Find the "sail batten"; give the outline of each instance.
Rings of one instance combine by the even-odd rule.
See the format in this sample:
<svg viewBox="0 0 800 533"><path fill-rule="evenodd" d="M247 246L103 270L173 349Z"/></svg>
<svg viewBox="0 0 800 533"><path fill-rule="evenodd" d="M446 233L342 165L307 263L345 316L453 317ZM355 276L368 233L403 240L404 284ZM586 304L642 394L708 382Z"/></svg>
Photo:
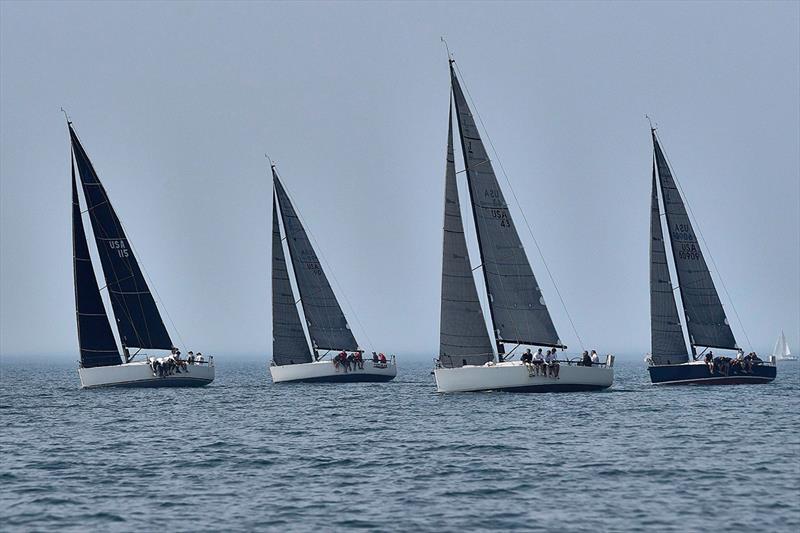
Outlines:
<svg viewBox="0 0 800 533"><path fill-rule="evenodd" d="M309 334L314 349L355 351L358 346L316 253L288 196L273 167L273 179L297 285Z"/></svg>
<svg viewBox="0 0 800 533"><path fill-rule="evenodd" d="M664 154L654 132L652 134L658 178L670 238L672 253L691 345L696 346L731 349L738 349L732 330L728 323L726 315L683 201L679 192Z"/></svg>
<svg viewBox="0 0 800 533"><path fill-rule="evenodd" d="M440 342L439 361L443 367L459 367L465 364L480 365L494 359L492 344L486 325L470 263L464 231L456 178L452 123L452 104L448 121L448 138L446 162L445 183L440 322Z"/></svg>
<svg viewBox="0 0 800 533"><path fill-rule="evenodd" d="M121 359L105 307L102 300L91 260L82 219L77 188L74 164L71 160L73 266L77 327L81 366L86 368L117 365L121 364Z"/></svg>
<svg viewBox="0 0 800 533"><path fill-rule="evenodd" d="M277 365L307 363L311 362L312 358L308 343L301 322L290 280L281 237L278 216L278 205L273 194L272 231L272 300L273 334L273 360Z"/></svg>
<svg viewBox="0 0 800 533"><path fill-rule="evenodd" d="M496 340L505 342L549 346L562 346L510 213L490 160L459 82L451 64L451 80L462 150L466 171L484 278L489 298L489 307Z"/></svg>
<svg viewBox="0 0 800 533"><path fill-rule="evenodd" d="M650 260L650 299L651 321L651 358L654 364L677 364L687 362L689 358L678 313L669 270L664 242L658 198L655 163L653 161L651 199L651 217L650 224L651 236L649 252Z"/></svg>
<svg viewBox="0 0 800 533"><path fill-rule="evenodd" d="M173 345L157 307L117 215L95 170L72 127L70 126L71 143L82 186L91 223L121 341L124 347L170 349Z"/></svg>

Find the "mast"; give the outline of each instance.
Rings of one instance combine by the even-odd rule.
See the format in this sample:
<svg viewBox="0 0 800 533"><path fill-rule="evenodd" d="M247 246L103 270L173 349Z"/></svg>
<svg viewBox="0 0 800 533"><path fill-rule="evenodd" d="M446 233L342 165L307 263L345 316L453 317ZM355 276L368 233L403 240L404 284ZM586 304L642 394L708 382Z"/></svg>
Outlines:
<svg viewBox="0 0 800 533"><path fill-rule="evenodd" d="M447 161L446 166L443 231L439 363L445 367L459 367L464 364L481 365L494 359L492 342L488 334L473 275L463 227L456 176L452 124L452 100L449 107L448 128Z"/></svg>
<svg viewBox="0 0 800 533"><path fill-rule="evenodd" d="M491 320L499 354L504 353L503 342L563 348L520 239L472 114L458 80L451 59L450 68L452 88L458 120L461 144L470 192L471 204L481 256L483 274L489 301Z"/></svg>
<svg viewBox="0 0 800 533"><path fill-rule="evenodd" d="M121 364L121 358L111 328L106 310L101 297L90 255L82 220L76 181L74 161L71 155L73 267L77 329L81 366L86 368L117 365Z"/></svg>
<svg viewBox="0 0 800 533"><path fill-rule="evenodd" d="M308 343L302 325L290 281L283 247L278 218L278 207L276 199L273 193L272 230L272 312L273 334L273 360L276 365L306 363L312 362L312 358Z"/></svg>
<svg viewBox="0 0 800 533"><path fill-rule="evenodd" d="M696 356L696 346L731 349L738 349L736 342L694 230L684 203L673 177L665 156L658 141L655 130L651 130L656 164L671 246L693 356Z"/></svg>
<svg viewBox="0 0 800 533"><path fill-rule="evenodd" d="M307 234L273 166L272 171L274 184L294 273L310 337L314 349L341 350L354 351L358 349L358 345Z"/></svg>
<svg viewBox="0 0 800 533"><path fill-rule="evenodd" d="M173 345L154 300L117 215L100 180L70 123L69 129L76 165L78 169L95 239L123 350L129 347L170 350Z"/></svg>

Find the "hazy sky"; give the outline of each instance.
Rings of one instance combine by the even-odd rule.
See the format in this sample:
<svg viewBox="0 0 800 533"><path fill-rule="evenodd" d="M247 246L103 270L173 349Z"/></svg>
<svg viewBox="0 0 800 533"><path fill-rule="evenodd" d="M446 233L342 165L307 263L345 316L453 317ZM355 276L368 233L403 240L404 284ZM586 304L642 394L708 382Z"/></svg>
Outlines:
<svg viewBox="0 0 800 533"><path fill-rule="evenodd" d="M264 153L275 159L287 186L377 350L434 357L438 349L441 235L449 82L446 56L438 37L445 35L583 340L604 352L643 353L649 349L648 253L651 146L645 112L657 119L660 136L755 348L768 351L782 328L796 351L800 351L800 3L754 3L264 3L204 2L50 3L0 2L0 135L2 190L0 203L1 353L77 355L71 261L69 147L62 105L69 113L159 294L188 347L218 354L266 354L271 350L269 274L271 185ZM513 211L562 340L579 347L518 211ZM737 340L747 349L746 339L721 290ZM347 313L361 343L370 346L351 311Z"/></svg>

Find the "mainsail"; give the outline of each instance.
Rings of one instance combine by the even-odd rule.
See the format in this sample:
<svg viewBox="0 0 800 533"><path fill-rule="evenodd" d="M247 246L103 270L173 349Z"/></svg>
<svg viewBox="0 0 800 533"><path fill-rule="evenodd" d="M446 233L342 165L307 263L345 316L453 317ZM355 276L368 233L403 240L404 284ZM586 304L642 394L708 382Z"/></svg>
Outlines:
<svg viewBox="0 0 800 533"><path fill-rule="evenodd" d="M449 118L444 211L440 331L440 349L439 360L441 365L447 367L459 367L465 364L480 365L493 360L492 342L488 334L472 272L464 232L457 186L453 145L452 122L452 106Z"/></svg>
<svg viewBox="0 0 800 533"><path fill-rule="evenodd" d="M689 358L679 318L666 255L659 206L654 161L652 173L651 214L650 228L651 232L650 249L650 292L651 324L651 357L654 364L677 364L687 362Z"/></svg>
<svg viewBox="0 0 800 533"><path fill-rule="evenodd" d="M74 163L71 161L72 185L72 218L73 260L76 312L81 366L85 368L116 365L121 363L120 356L100 293L91 260L81 215L75 175Z"/></svg>
<svg viewBox="0 0 800 533"><path fill-rule="evenodd" d="M79 173L93 230L122 344L126 347L161 349L171 349L173 345L140 268L106 192L71 125L69 126L74 156Z"/></svg>
<svg viewBox="0 0 800 533"><path fill-rule="evenodd" d="M273 195L272 232L272 306L273 328L273 360L277 365L303 363L312 362L311 354L300 319L291 285L283 248L279 225L277 204Z"/></svg>
<svg viewBox="0 0 800 533"><path fill-rule="evenodd" d="M773 355L779 358L785 358L790 357L791 353L783 331L781 331L781 335L776 341L773 351Z"/></svg>
<svg viewBox="0 0 800 533"><path fill-rule="evenodd" d="M460 133L461 144L466 168L485 281L489 297L489 305L496 338L500 344L504 341L524 344L562 347L561 343L518 234L474 120L451 63L452 87Z"/></svg>
<svg viewBox="0 0 800 533"><path fill-rule="evenodd" d="M685 207L654 131L652 133L656 163L668 229L691 345L697 346L734 349L738 348L702 252Z"/></svg>
<svg viewBox="0 0 800 533"><path fill-rule="evenodd" d="M355 351L358 346L345 317L303 226L273 167L273 178L296 281L300 295L306 321L314 349L341 350Z"/></svg>

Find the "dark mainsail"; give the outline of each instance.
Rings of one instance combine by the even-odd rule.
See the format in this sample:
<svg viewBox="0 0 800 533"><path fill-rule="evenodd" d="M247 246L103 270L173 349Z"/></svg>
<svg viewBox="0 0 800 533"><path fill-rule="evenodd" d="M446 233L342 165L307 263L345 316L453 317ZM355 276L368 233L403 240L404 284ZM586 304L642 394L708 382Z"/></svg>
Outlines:
<svg viewBox="0 0 800 533"><path fill-rule="evenodd" d="M312 361L311 353L305 335L297 308L289 277L279 226L277 203L273 195L272 234L272 306L273 328L273 360L277 365L303 363L308 363Z"/></svg>
<svg viewBox="0 0 800 533"><path fill-rule="evenodd" d="M124 347L160 349L170 349L173 345L154 300L107 194L71 125L69 126L74 156L79 173L94 234L121 341Z"/></svg>
<svg viewBox="0 0 800 533"><path fill-rule="evenodd" d="M440 364L445 367L459 367L465 363L471 365L481 365L493 359L493 347L486 326L471 268L463 226L456 177L452 128L452 107L449 118L444 211L440 333Z"/></svg>
<svg viewBox="0 0 800 533"><path fill-rule="evenodd" d="M659 207L656 178L655 161L652 172L651 211L650 228L651 232L650 249L650 297L651 319L651 358L654 365L686 363L689 359L677 309L666 255Z"/></svg>
<svg viewBox="0 0 800 533"><path fill-rule="evenodd" d="M738 348L702 252L685 207L654 131L652 133L656 163L668 229L691 345L697 346L734 349Z"/></svg>
<svg viewBox="0 0 800 533"><path fill-rule="evenodd" d="M476 125L451 63L452 87L460 133L461 143L467 174L485 281L488 290L490 310L497 340L524 344L558 347L562 346L514 224L487 153L479 135Z"/></svg>
<svg viewBox="0 0 800 533"><path fill-rule="evenodd" d="M91 260L81 215L75 175L74 163L71 161L72 185L72 216L73 262L77 326L81 366L85 368L116 365L122 364L120 356L100 293Z"/></svg>
<svg viewBox="0 0 800 533"><path fill-rule="evenodd" d="M302 225L273 167L273 178L294 272L309 333L314 349L355 351L358 346L340 306L330 285L305 230Z"/></svg>

